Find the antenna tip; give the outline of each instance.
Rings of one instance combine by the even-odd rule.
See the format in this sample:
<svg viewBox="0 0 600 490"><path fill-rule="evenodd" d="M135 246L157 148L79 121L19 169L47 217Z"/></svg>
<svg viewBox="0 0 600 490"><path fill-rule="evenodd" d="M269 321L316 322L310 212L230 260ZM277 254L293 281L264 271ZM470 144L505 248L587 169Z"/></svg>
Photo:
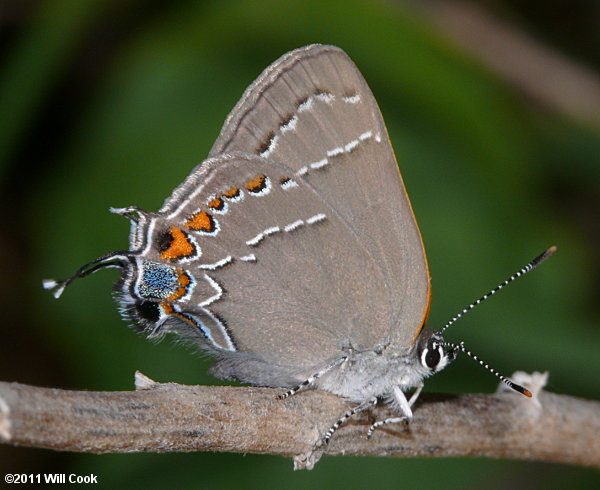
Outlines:
<svg viewBox="0 0 600 490"><path fill-rule="evenodd" d="M555 246L551 246L541 254L534 259L530 264L533 267L535 267L550 257L557 251L557 247Z"/></svg>
<svg viewBox="0 0 600 490"><path fill-rule="evenodd" d="M550 257L551 256L557 251L557 247L555 246L551 246L539 256L539 262L543 261Z"/></svg>
<svg viewBox="0 0 600 490"><path fill-rule="evenodd" d="M527 389L522 386L511 381L507 384L516 391L532 399L533 395L528 389Z"/></svg>

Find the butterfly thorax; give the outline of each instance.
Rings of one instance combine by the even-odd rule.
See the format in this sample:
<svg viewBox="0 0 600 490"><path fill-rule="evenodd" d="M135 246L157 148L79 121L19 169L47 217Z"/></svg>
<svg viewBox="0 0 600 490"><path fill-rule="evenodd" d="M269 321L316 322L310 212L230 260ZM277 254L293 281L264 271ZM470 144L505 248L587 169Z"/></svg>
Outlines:
<svg viewBox="0 0 600 490"><path fill-rule="evenodd" d="M379 397L391 393L396 386L403 391L420 385L425 378L443 369L454 357L453 353L445 351L439 344L443 339L436 333L429 329L424 329L413 346L406 353L398 353L387 350L379 351L350 352L346 361L340 367L318 381L317 386L322 389L356 401L363 401L375 396Z"/></svg>

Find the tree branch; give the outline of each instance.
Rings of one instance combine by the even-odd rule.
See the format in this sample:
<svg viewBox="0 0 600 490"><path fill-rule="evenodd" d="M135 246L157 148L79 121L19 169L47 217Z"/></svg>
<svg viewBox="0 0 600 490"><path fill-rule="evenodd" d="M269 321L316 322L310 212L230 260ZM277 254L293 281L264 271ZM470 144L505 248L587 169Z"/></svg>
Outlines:
<svg viewBox="0 0 600 490"><path fill-rule="evenodd" d="M140 373L136 373L137 392L85 392L35 387L16 383L0 382L0 440L5 443L67 451L102 453L111 452L172 452L205 451L268 453L294 457L297 468L313 466L323 453L322 447L314 450L315 444L338 417L353 405L338 397L321 391L307 391L283 401L277 399L278 390L252 387L192 386L154 382ZM390 416L389 408L381 407L352 420L337 432L326 450L326 454L377 455L412 457L482 456L568 463L600 468L600 403L544 392L528 399L518 394L505 392L490 395L478 394L444 395L423 394L416 405L413 420L409 426L395 425L376 431L371 440L365 438L366 430L371 422Z"/></svg>
<svg viewBox="0 0 600 490"><path fill-rule="evenodd" d="M493 15L477 2L458 0L451 1L429 0L425 1L414 2L450 38L504 80L516 87L533 100L558 113L586 125L600 127L600 79L593 69L581 62L576 61L543 44L527 33Z"/></svg>

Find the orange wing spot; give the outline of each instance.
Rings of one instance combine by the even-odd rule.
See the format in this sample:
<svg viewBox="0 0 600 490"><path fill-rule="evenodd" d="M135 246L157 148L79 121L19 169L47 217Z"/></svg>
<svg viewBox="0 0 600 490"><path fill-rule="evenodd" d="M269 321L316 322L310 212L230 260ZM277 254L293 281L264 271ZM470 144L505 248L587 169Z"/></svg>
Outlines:
<svg viewBox="0 0 600 490"><path fill-rule="evenodd" d="M175 316L190 323L195 326L197 326L194 321L182 313L176 312L172 305L166 302L162 302L161 301L160 306L165 314Z"/></svg>
<svg viewBox="0 0 600 490"><path fill-rule="evenodd" d="M247 190L253 193L257 193L265 188L266 176L264 175L258 175L249 181L244 184Z"/></svg>
<svg viewBox="0 0 600 490"><path fill-rule="evenodd" d="M178 277L177 279L179 286L175 292L166 298L171 301L175 301L181 298L187 293L191 280L187 273L186 273L181 269L177 269Z"/></svg>
<svg viewBox="0 0 600 490"><path fill-rule="evenodd" d="M238 187L233 187L223 193L223 196L227 198L232 199L238 197L240 191Z"/></svg>
<svg viewBox="0 0 600 490"><path fill-rule="evenodd" d="M187 273L186 274L183 270L179 269L178 272L178 282L181 286L186 287L191 283L191 280Z"/></svg>
<svg viewBox="0 0 600 490"><path fill-rule="evenodd" d="M163 314L169 315L174 313L174 309L172 305L166 302L161 302L159 305L163 311L165 313Z"/></svg>
<svg viewBox="0 0 600 490"><path fill-rule="evenodd" d="M218 197L215 197L215 198L208 202L208 207L219 211L223 209L225 204L222 198Z"/></svg>
<svg viewBox="0 0 600 490"><path fill-rule="evenodd" d="M195 251L194 247L185 233L179 227L172 226L170 229L170 236L171 240L169 246L161 251L161 258L170 261L193 255Z"/></svg>
<svg viewBox="0 0 600 490"><path fill-rule="evenodd" d="M202 231L207 233L211 233L215 231L215 223L211 215L204 211L200 211L189 218L183 225L188 229Z"/></svg>

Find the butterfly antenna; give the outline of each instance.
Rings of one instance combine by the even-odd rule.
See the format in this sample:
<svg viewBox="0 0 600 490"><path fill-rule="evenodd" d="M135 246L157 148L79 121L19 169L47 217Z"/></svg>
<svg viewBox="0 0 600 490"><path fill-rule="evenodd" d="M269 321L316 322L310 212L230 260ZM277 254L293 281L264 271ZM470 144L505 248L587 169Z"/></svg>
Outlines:
<svg viewBox="0 0 600 490"><path fill-rule="evenodd" d="M85 277L101 269L105 268L114 267L123 268L130 259L132 254L127 251L118 251L103 256L80 267L72 276L66 279L60 280L49 279L43 280L43 287L48 290L52 291L55 298L59 298L66 287L76 279Z"/></svg>
<svg viewBox="0 0 600 490"><path fill-rule="evenodd" d="M450 347L453 352L461 351L471 358L479 363L483 367L494 375L511 388L520 393L528 397L532 397L532 393L521 385L515 383L511 380L502 375L467 349L465 347L463 341L459 345L447 342L440 342L441 346Z"/></svg>
<svg viewBox="0 0 600 490"><path fill-rule="evenodd" d="M552 246L545 251L503 282L464 309L445 324L443 328L438 332L441 334L449 327L471 310L507 285L513 281L529 272L551 256L557 250L557 246Z"/></svg>

